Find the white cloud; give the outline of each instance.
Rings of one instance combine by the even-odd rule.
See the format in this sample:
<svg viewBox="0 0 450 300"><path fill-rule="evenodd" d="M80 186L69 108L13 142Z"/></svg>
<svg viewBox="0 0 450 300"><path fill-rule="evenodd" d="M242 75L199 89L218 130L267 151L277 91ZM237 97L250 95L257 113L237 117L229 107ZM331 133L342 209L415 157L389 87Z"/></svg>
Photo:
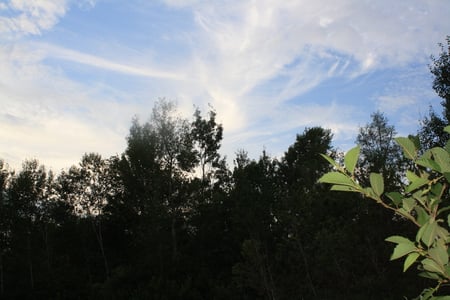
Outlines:
<svg viewBox="0 0 450 300"><path fill-rule="evenodd" d="M186 76L183 74L179 74L156 69L143 66L133 65L112 61L101 57L55 46L53 45L37 44L35 45L44 51L48 57L66 60L94 67L135 76L151 77L168 79L173 80L186 80Z"/></svg>
<svg viewBox="0 0 450 300"><path fill-rule="evenodd" d="M132 101L133 93L128 91L128 95L118 94L110 87L104 87L94 84L90 85L77 83L69 79L62 73L45 65L42 61L45 57L39 49L30 48L25 45L17 45L13 47L0 47L0 108L0 122L3 128L0 132L0 157L6 159L13 168L18 169L23 159L35 157L56 171L78 162L84 152L98 152L104 155L112 155L123 151L125 144L125 139L132 116L137 112L146 111Z"/></svg>
<svg viewBox="0 0 450 300"><path fill-rule="evenodd" d="M0 15L0 36L2 35L8 37L20 37L24 35L39 35L48 30L52 29L67 12L71 3L75 3L79 8L90 9L94 7L97 1L95 0L7 0L6 3L0 3L0 11L7 11L6 15Z"/></svg>
<svg viewBox="0 0 450 300"><path fill-rule="evenodd" d="M265 140L279 152L290 144L284 138L296 130L301 132L304 126L322 125L331 128L337 138L348 141L357 127L358 118L354 119L355 109L340 103L314 105L301 103L296 98L316 88L326 80L338 77L352 78L385 68L401 67L411 62L423 63L450 31L448 16L449 4L443 0L427 1L357 1L343 0L332 4L328 1L280 1L276 0L234 1L166 0L166 4L192 13L195 31L189 31L193 27L178 29L181 39L164 32L169 40L183 41L189 39L188 51L183 58L172 61L159 52L166 65L149 56L137 57L132 51L116 53L113 44L127 42L98 39L109 55L91 50L76 50L64 45L56 45L44 40L31 44L15 42L0 45L0 104L3 110L0 119L9 130L0 134L0 149L13 149L0 154L9 157L15 152L16 161L32 155L51 161L51 157L61 157L55 164L56 168L68 166L81 156L80 151L121 151L131 115L138 113L144 117L151 108L149 101L163 95L178 100L186 114L191 114L192 102L204 108L209 101L217 111L219 120L224 123L226 152L233 153L238 147L253 148L258 154ZM24 40L29 35L38 35L55 27L73 4L81 8L93 8L95 1L66 1L12 0L0 6L0 35L21 36ZM148 80L148 88L132 92L128 86L117 86L94 77L98 70L112 71L107 76L130 76ZM377 106L395 112L415 99L408 93L384 91L375 97ZM93 82L86 82L79 78L70 78L63 64L53 64L54 61L82 65L92 72ZM129 45L136 52L156 51L145 45L140 47ZM67 153L67 160L63 160L60 153ZM6 10L10 12L7 17L1 13ZM137 32L143 28L131 28Z"/></svg>
<svg viewBox="0 0 450 300"><path fill-rule="evenodd" d="M13 16L9 17L0 16L0 33L7 34L34 34L32 35L40 34L43 30L47 30L53 27L66 12L68 4L66 0L55 0L51 1L33 0L10 0L7 4L3 5L2 9L8 9Z"/></svg>
<svg viewBox="0 0 450 300"><path fill-rule="evenodd" d="M429 55L450 31L450 23L446 21L449 4L444 1L387 1L367 2L347 0L331 3L327 1L290 1L262 0L258 1L216 1L212 2L188 1L165 1L168 5L193 11L197 25L201 31L193 36L195 58L191 66L202 87L209 93L227 129L232 135L242 130L246 130L254 123L283 108L282 104L313 89L331 77L342 76L353 78L381 69L401 67L409 63L426 63ZM292 107L287 104L284 108L282 122L290 125L292 120L305 118L309 112L308 107L291 115ZM379 106L383 108L400 109L402 102L389 103L389 98L381 96ZM266 83L272 90L270 99L254 95L255 89L260 90ZM350 118L341 120L343 128L357 128L358 124ZM396 100L412 99L408 95ZM337 120L334 114L329 121ZM254 132L255 138L260 133Z"/></svg>

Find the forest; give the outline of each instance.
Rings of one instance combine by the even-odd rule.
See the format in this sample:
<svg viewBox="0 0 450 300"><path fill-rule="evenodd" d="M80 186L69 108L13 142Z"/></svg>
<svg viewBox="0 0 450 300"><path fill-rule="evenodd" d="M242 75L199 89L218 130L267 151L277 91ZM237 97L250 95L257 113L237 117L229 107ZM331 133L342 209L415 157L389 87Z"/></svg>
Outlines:
<svg viewBox="0 0 450 300"><path fill-rule="evenodd" d="M0 160L0 299L300 299L400 299L416 297L431 281L417 276L414 268L402 273L402 261L390 261L393 245L384 241L387 236L398 235L411 236L414 230L410 223L357 194L331 191L329 186L317 181L333 167L319 154L325 154L340 162L345 155L333 148L331 130L320 127L305 128L280 158L272 157L263 151L258 159L250 159L244 149L237 152L231 168L219 153L224 129L217 121L214 109L205 114L196 108L191 120L175 117L176 104L160 98L156 103L148 121L133 120L126 138L127 146L122 154L106 158L96 153L86 153L77 164L55 176L36 160L25 160L20 171L11 170ZM356 141L362 152L355 172L360 183L369 182L369 172L383 173L386 189L396 190L404 181L403 171L411 167L395 141L396 131L382 112L373 113L368 123L360 128ZM450 59L448 50L441 44L442 54L431 58L430 70L433 77L433 88L442 99L442 113L432 110L420 121L421 127L410 135L425 149L445 145L450 135L443 130L450 120Z"/></svg>

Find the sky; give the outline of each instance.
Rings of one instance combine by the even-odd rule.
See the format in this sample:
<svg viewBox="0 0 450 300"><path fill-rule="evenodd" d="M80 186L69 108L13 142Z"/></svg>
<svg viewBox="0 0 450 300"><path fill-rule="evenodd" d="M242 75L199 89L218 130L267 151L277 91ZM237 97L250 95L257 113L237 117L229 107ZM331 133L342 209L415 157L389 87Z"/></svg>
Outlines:
<svg viewBox="0 0 450 300"><path fill-rule="evenodd" d="M105 157L123 153L126 148L126 138L134 115L144 122L148 120L154 103L161 97L176 102L181 116L191 119L195 105L206 113L212 105L225 129L221 152L229 158L231 164L237 150L245 149L251 158L258 158L264 149L271 156L280 157L295 141L295 137L309 127L320 126L330 129L334 135L333 146L344 151L354 146L358 128L370 122L371 113L382 111L401 136L417 132L420 119L427 115L431 104L440 113L440 100L432 89L432 77L429 71L430 56L440 54L439 46L450 33L450 0L336 0L227 0L0 0L0 157L13 169L19 170L23 160L36 158L49 169L57 172L79 162L85 152L96 152Z"/></svg>

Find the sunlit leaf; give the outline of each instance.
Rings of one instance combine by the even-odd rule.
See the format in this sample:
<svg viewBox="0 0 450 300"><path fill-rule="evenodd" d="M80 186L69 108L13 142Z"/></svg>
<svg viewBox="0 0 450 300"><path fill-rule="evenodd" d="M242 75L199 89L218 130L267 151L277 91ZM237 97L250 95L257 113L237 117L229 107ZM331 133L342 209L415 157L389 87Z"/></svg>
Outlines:
<svg viewBox="0 0 450 300"><path fill-rule="evenodd" d="M320 155L329 162L332 166L337 167L338 167L338 165L336 161L331 158L331 157L321 153Z"/></svg>
<svg viewBox="0 0 450 300"><path fill-rule="evenodd" d="M435 171L440 172L441 172L441 168L438 163L437 164L434 160L427 158L420 158L415 161L416 164Z"/></svg>
<svg viewBox="0 0 450 300"><path fill-rule="evenodd" d="M430 216L427 213L422 207L418 206L417 206L413 209L416 211L417 217L417 222L422 226L429 221Z"/></svg>
<svg viewBox="0 0 450 300"><path fill-rule="evenodd" d="M417 248L412 244L407 244L403 243L401 244L397 244L397 246L395 247L390 259L393 260L397 259L406 255L417 250Z"/></svg>
<svg viewBox="0 0 450 300"><path fill-rule="evenodd" d="M417 179L416 179L410 183L405 190L408 193L413 191L429 183L429 181L427 178L417 177Z"/></svg>
<svg viewBox="0 0 450 300"><path fill-rule="evenodd" d="M417 150L414 144L410 139L403 137L397 137L399 138L395 138L395 139L400 146L402 147L404 155L408 158L410 159L414 159L416 158Z"/></svg>
<svg viewBox="0 0 450 300"><path fill-rule="evenodd" d="M435 161L439 166L441 170L441 172L450 172L450 157L449 153L442 148L438 147L431 149L431 151L433 155Z"/></svg>
<svg viewBox="0 0 450 300"><path fill-rule="evenodd" d="M409 170L407 170L406 173L406 178L411 182L412 182L420 178L419 176L418 176L413 172Z"/></svg>
<svg viewBox="0 0 450 300"><path fill-rule="evenodd" d="M359 192L359 190L358 190L353 187L345 185L333 185L330 190L335 191L352 192Z"/></svg>
<svg viewBox="0 0 450 300"><path fill-rule="evenodd" d="M428 252L430 256L436 263L442 267L447 264L449 260L447 251L445 247L446 246L441 243L437 243L435 247L431 248Z"/></svg>
<svg viewBox="0 0 450 300"><path fill-rule="evenodd" d="M404 198L402 202L402 205L405 210L409 213L416 205L416 200L412 198Z"/></svg>
<svg viewBox="0 0 450 300"><path fill-rule="evenodd" d="M415 262L420 255L420 254L416 252L411 252L413 253L408 254L404 262L403 271L404 272Z"/></svg>
<svg viewBox="0 0 450 300"><path fill-rule="evenodd" d="M354 172L354 171L360 152L360 146L356 146L348 151L345 155L344 160L345 167L352 175Z"/></svg>
<svg viewBox="0 0 450 300"><path fill-rule="evenodd" d="M319 182L324 183L335 184L340 185L355 186L355 184L352 179L345 175L339 172L331 172L324 174L319 180Z"/></svg>
<svg viewBox="0 0 450 300"><path fill-rule="evenodd" d="M380 174L376 173L371 173L370 176L370 183L372 188L374 192L377 196L381 196L383 194L384 190L384 185L383 178Z"/></svg>
<svg viewBox="0 0 450 300"><path fill-rule="evenodd" d="M435 261L429 258L425 258L421 263L426 271L437 273L443 273L443 271L442 267L438 265Z"/></svg>
<svg viewBox="0 0 450 300"><path fill-rule="evenodd" d="M391 236L387 238L386 237L385 241L398 244L410 244L414 246L414 243L410 240L407 238L400 236Z"/></svg>
<svg viewBox="0 0 450 300"><path fill-rule="evenodd" d="M430 247L433 243L437 235L438 225L436 221L434 220L430 220L428 223L423 226L423 233L421 239L424 243L426 246Z"/></svg>

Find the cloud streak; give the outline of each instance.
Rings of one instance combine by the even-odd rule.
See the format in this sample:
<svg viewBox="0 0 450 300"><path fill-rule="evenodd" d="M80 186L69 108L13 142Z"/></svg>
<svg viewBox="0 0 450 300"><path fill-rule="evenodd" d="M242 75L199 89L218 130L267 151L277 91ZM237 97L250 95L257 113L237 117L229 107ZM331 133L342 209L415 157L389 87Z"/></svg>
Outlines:
<svg viewBox="0 0 450 300"><path fill-rule="evenodd" d="M81 156L80 151L97 151L110 154L123 151L124 139L132 115L136 113L146 117L155 99L165 96L178 101L188 117L192 112L192 103L204 108L211 102L225 128L224 150L231 157L238 145L256 156L264 145L277 154L282 153L304 127L319 125L330 127L341 144L351 143L356 129L371 113L366 110L385 109L394 117L408 105L420 106L420 97L431 99L430 95L420 91L430 88L397 75L411 72L411 64L424 66L450 29L447 14L450 4L442 0L428 1L367 2L344 0L334 3L322 0L314 1L236 1L166 0L163 11L159 4L137 2L130 5L119 3L95 6L93 1L39 1L11 0L0 6L0 36L6 37L0 44L0 104L3 109L0 120L9 130L0 133L0 148L9 150L0 154L9 158L13 152L17 160L34 155L51 163L51 157L61 157L55 168L63 167L62 153L67 153L68 161ZM388 86L376 78L385 73L393 83ZM130 22L112 24L107 21L118 17ZM109 33L104 36L89 35L95 31ZM411 116L402 113L402 120L411 120ZM102 10L111 9L112 4L116 15ZM80 24L85 26L82 34L77 31ZM168 24L185 24L175 29ZM89 26L106 26L97 31ZM416 90L408 90L408 86L419 86ZM82 18L76 24L74 15ZM27 141L27 134L34 136Z"/></svg>
<svg viewBox="0 0 450 300"><path fill-rule="evenodd" d="M186 80L186 75L171 72L167 72L153 68L149 68L141 66L135 66L113 61L97 56L59 47L52 45L36 45L46 52L48 57L70 61L80 64L84 64L93 67L134 76L140 76L154 78L159 78L173 80Z"/></svg>
<svg viewBox="0 0 450 300"><path fill-rule="evenodd" d="M39 0L10 0L10 1L2 5L0 12L4 13L0 17L0 34L35 35L39 35L43 31L51 29L67 12L68 4L66 0L41 1ZM3 16L6 12L10 16Z"/></svg>

